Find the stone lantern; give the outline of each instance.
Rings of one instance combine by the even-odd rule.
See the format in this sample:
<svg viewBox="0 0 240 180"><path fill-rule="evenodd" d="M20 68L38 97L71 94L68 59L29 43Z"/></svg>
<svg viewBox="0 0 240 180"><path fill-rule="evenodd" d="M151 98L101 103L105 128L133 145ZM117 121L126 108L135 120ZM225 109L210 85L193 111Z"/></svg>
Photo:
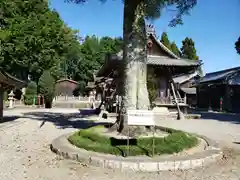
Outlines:
<svg viewBox="0 0 240 180"><path fill-rule="evenodd" d="M9 104L9 108L14 108L14 94L12 89L11 91L8 95Z"/></svg>

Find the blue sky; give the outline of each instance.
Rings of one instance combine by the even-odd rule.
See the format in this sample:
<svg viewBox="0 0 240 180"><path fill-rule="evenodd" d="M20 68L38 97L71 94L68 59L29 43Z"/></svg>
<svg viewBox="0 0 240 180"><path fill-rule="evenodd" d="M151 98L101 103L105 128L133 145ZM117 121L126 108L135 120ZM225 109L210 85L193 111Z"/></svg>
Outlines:
<svg viewBox="0 0 240 180"><path fill-rule="evenodd" d="M210 72L233 67L236 66L240 66L240 55L237 54L234 47L234 43L240 35L240 23L239 19L240 0L198 0L197 6L191 11L191 15L183 18L185 24L172 28L168 27L168 23L174 15L172 12L166 12L158 19L152 22L155 26L157 30L157 34L160 36L163 31L167 32L170 40L176 42L179 47L181 47L181 42L186 36L190 37L194 40L198 55L204 62L203 68L204 72ZM51 6L59 12L63 20L71 27L75 29L79 29L81 36L92 35L94 34L98 36L122 36L123 6L120 0L109 0L103 4L97 0L89 0L85 5L77 5L64 3L64 0L50 0Z"/></svg>

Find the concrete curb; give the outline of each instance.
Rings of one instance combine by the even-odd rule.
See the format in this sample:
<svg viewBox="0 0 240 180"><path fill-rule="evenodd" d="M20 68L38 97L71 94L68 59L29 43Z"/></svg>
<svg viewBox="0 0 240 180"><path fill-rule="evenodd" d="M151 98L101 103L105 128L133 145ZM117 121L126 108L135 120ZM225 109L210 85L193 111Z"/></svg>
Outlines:
<svg viewBox="0 0 240 180"><path fill-rule="evenodd" d="M118 169L122 171L129 171L154 172L172 170L170 171L181 170L192 169L205 166L206 165L215 162L220 159L221 159L223 155L222 151L218 148L212 146L212 141L208 141L209 139L205 137L204 140L208 139L207 144L209 145L207 149L201 152L198 152L191 155L185 156L177 156L169 155L156 157L152 158L144 156L132 157L123 157L105 154L89 151L75 147L68 141L68 138L72 133L63 135L55 139L50 146L52 151L61 156L65 158L74 160L91 165L105 168Z"/></svg>

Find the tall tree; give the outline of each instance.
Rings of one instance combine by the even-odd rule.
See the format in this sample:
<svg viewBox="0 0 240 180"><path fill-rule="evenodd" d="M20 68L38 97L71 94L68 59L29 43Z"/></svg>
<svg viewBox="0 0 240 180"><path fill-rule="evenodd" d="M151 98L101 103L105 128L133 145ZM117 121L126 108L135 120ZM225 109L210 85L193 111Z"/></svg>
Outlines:
<svg viewBox="0 0 240 180"><path fill-rule="evenodd" d="M177 46L175 42L172 42L171 44L171 48L170 49L173 53L179 57L181 56L181 53Z"/></svg>
<svg viewBox="0 0 240 180"><path fill-rule="evenodd" d="M87 36L84 41L76 50L78 52L74 52L73 50L71 57L68 59L66 67L67 71L67 77L79 82L81 84L80 91L84 90L84 88L87 82L92 81L94 71L99 69L104 63L106 53L115 53L119 52L122 48L122 46L123 42L121 38L117 38L105 37L99 38L95 36ZM80 53L78 53L79 50Z"/></svg>
<svg viewBox="0 0 240 180"><path fill-rule="evenodd" d="M39 93L41 93L44 97L45 108L51 108L52 106L52 102L54 97L55 91L55 80L52 75L50 71L48 70L44 70L42 74L39 79L38 89Z"/></svg>
<svg viewBox="0 0 240 180"><path fill-rule="evenodd" d="M190 60L199 60L199 57L197 55L197 50L196 50L194 41L190 38L186 37L182 42L181 53L182 57ZM198 72L201 77L203 74L203 72L202 67L199 67Z"/></svg>
<svg viewBox="0 0 240 180"><path fill-rule="evenodd" d="M161 36L161 40L160 40L163 44L164 45L170 50L171 50L171 43L168 38L168 34L165 32L163 32Z"/></svg>
<svg viewBox="0 0 240 180"><path fill-rule="evenodd" d="M66 54L71 46L72 43L76 41L75 36L76 32L67 27L61 19L58 13L49 9L48 2L41 0L10 0L12 1L2 0L0 7L0 41L1 45L0 56L1 56L0 65L7 71L24 79L27 79L28 75L30 74L33 80L37 81L44 70L50 70L53 74L55 78L59 78L61 75L61 70L60 65L64 59Z"/></svg>
<svg viewBox="0 0 240 180"><path fill-rule="evenodd" d="M161 15L162 9L168 6L175 6L177 14L174 19L170 22L169 26L174 26L177 24L181 24L182 22L181 18L183 14L187 14L192 7L196 4L197 0L157 0L153 1L145 0L124 0L124 11L123 34L123 38L124 42L123 47L123 65L120 71L120 75L123 81L118 83L123 84L123 88L120 94L122 97L122 102L120 120L120 130L122 129L127 110L132 109L148 109L150 104L148 95L146 78L147 68L146 61L147 63L147 58L146 43L147 45L146 28L145 19L148 18L153 19L157 18ZM86 0L68 0L75 3L81 3L86 2Z"/></svg>
<svg viewBox="0 0 240 180"><path fill-rule="evenodd" d="M240 54L240 37L239 37L235 44L235 48L238 54Z"/></svg>
<svg viewBox="0 0 240 180"><path fill-rule="evenodd" d="M182 42L181 53L183 58L189 59L192 60L197 60L199 59L197 55L197 52L195 48L195 44L193 40L190 38L186 37Z"/></svg>

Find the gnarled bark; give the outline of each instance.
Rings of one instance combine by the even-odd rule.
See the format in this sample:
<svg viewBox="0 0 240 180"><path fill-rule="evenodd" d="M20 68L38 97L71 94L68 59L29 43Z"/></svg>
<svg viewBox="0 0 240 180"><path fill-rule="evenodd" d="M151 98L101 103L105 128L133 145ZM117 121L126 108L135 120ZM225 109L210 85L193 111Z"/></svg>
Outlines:
<svg viewBox="0 0 240 180"><path fill-rule="evenodd" d="M146 79L147 71L147 67L146 63L147 59L146 42L146 33L144 17L144 7L142 1L124 0L124 16L123 35L124 39L123 56L123 66L120 70L120 76L122 80L121 84L117 86L119 87L122 85L122 91L119 92L122 97L122 99L120 115L118 120L119 124L119 131L123 130L127 111L137 109L148 109L149 103L148 93Z"/></svg>

